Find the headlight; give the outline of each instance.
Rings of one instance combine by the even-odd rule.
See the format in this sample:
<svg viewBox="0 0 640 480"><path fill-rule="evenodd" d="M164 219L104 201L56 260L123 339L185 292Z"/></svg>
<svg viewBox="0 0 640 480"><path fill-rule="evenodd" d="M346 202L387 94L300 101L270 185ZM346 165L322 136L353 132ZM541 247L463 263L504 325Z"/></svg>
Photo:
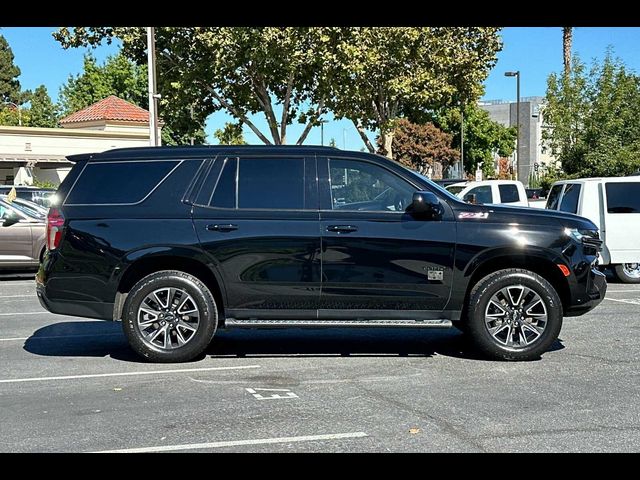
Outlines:
<svg viewBox="0 0 640 480"><path fill-rule="evenodd" d="M565 235L569 236L575 240L579 243L582 243L583 239L599 239L599 235L597 230L580 229L570 228L565 228L564 231Z"/></svg>

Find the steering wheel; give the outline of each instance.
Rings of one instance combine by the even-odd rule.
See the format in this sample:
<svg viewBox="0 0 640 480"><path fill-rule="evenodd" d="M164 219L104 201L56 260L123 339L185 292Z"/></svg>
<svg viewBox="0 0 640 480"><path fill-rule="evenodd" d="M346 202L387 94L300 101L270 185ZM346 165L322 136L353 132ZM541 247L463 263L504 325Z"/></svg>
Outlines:
<svg viewBox="0 0 640 480"><path fill-rule="evenodd" d="M399 194L397 194L394 199L394 203L393 204L396 212L397 211L403 211L407 208L406 207L403 197Z"/></svg>

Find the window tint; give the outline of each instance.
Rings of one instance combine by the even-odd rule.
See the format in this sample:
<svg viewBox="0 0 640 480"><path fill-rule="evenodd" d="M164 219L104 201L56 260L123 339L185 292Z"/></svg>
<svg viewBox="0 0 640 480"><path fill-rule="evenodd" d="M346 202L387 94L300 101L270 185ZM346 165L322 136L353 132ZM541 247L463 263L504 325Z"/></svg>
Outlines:
<svg viewBox="0 0 640 480"><path fill-rule="evenodd" d="M240 160L238 179L238 208L251 209L304 209L304 159L258 159L244 158Z"/></svg>
<svg viewBox="0 0 640 480"><path fill-rule="evenodd" d="M487 204L493 202L491 189L491 185L483 185L485 186L480 186L473 188L468 192L464 196L464 198L468 198L468 196L475 194L476 196L476 204Z"/></svg>
<svg viewBox="0 0 640 480"><path fill-rule="evenodd" d="M563 185L564 184L560 184L552 187L548 195L546 206L547 209L551 209L556 210L558 205L559 198Z"/></svg>
<svg viewBox="0 0 640 480"><path fill-rule="evenodd" d="M211 199L210 205L219 208L236 208L236 185L237 159L226 159L221 173L217 181L213 195Z"/></svg>
<svg viewBox="0 0 640 480"><path fill-rule="evenodd" d="M640 183L634 182L617 182L615 183L605 183L605 186L607 198L607 209L608 213L640 213Z"/></svg>
<svg viewBox="0 0 640 480"><path fill-rule="evenodd" d="M517 202L520 200L517 186L513 184L502 184L498 186L501 199L501 203L512 203Z"/></svg>
<svg viewBox="0 0 640 480"><path fill-rule="evenodd" d="M416 189L410 184L382 167L366 162L347 160L335 160L331 159L329 164L330 170L332 209L337 210L378 211L404 211L412 201L412 196Z"/></svg>
<svg viewBox="0 0 640 480"><path fill-rule="evenodd" d="M578 205L579 198L581 190L581 185L579 184L571 183L566 185L560 206L559 210L566 212L573 213L577 213Z"/></svg>
<svg viewBox="0 0 640 480"><path fill-rule="evenodd" d="M73 187L66 200L65 204L124 204L137 203L146 197L172 169L178 165L179 161L140 161L136 162L96 163L88 164Z"/></svg>

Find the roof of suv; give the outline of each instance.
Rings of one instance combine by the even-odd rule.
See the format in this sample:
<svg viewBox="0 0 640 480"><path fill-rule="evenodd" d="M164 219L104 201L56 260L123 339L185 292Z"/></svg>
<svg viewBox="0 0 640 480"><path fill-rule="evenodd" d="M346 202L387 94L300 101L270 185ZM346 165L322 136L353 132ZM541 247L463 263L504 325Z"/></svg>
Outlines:
<svg viewBox="0 0 640 480"><path fill-rule="evenodd" d="M109 150L104 152L72 155L65 157L70 161L75 163L82 160L97 161L119 160L151 158L171 158L182 157L182 158L215 156L221 153L230 154L240 154L255 153L276 155L289 154L333 153L337 152L346 153L363 153L340 150L335 147L321 146L279 145L216 145L214 146L169 146L122 148Z"/></svg>

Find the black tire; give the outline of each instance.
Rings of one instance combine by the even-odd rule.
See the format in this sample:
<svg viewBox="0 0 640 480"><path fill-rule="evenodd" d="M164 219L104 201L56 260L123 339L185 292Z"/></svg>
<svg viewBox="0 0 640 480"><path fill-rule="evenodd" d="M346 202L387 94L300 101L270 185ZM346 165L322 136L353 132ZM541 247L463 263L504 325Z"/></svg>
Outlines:
<svg viewBox="0 0 640 480"><path fill-rule="evenodd" d="M477 349L488 358L499 360L517 361L538 359L550 347L557 338L561 330L563 317L561 300L552 285L540 275L524 269L506 269L494 272L484 277L474 286L469 297L467 330L469 337ZM491 334L485 322L485 313L490 300L504 287L521 285L533 291L540 297L546 309L547 321L541 334L536 339L526 346L510 347L502 343Z"/></svg>
<svg viewBox="0 0 640 480"><path fill-rule="evenodd" d="M640 283L640 276L631 276L625 272L624 264L618 264L613 266L613 269L617 278L623 283L636 284ZM633 265L635 264L630 264Z"/></svg>
<svg viewBox="0 0 640 480"><path fill-rule="evenodd" d="M147 276L134 285L127 297L123 310L122 324L124 332L130 345L135 352L149 361L162 363L185 362L193 359L202 353L210 343L216 331L218 322L218 310L214 297L208 288L197 278L184 272L169 270L154 273ZM145 340L137 321L139 308L146 297L162 287L172 287L181 289L191 296L196 305L199 312L199 322L196 330L185 344L177 347L167 349L151 344Z"/></svg>

